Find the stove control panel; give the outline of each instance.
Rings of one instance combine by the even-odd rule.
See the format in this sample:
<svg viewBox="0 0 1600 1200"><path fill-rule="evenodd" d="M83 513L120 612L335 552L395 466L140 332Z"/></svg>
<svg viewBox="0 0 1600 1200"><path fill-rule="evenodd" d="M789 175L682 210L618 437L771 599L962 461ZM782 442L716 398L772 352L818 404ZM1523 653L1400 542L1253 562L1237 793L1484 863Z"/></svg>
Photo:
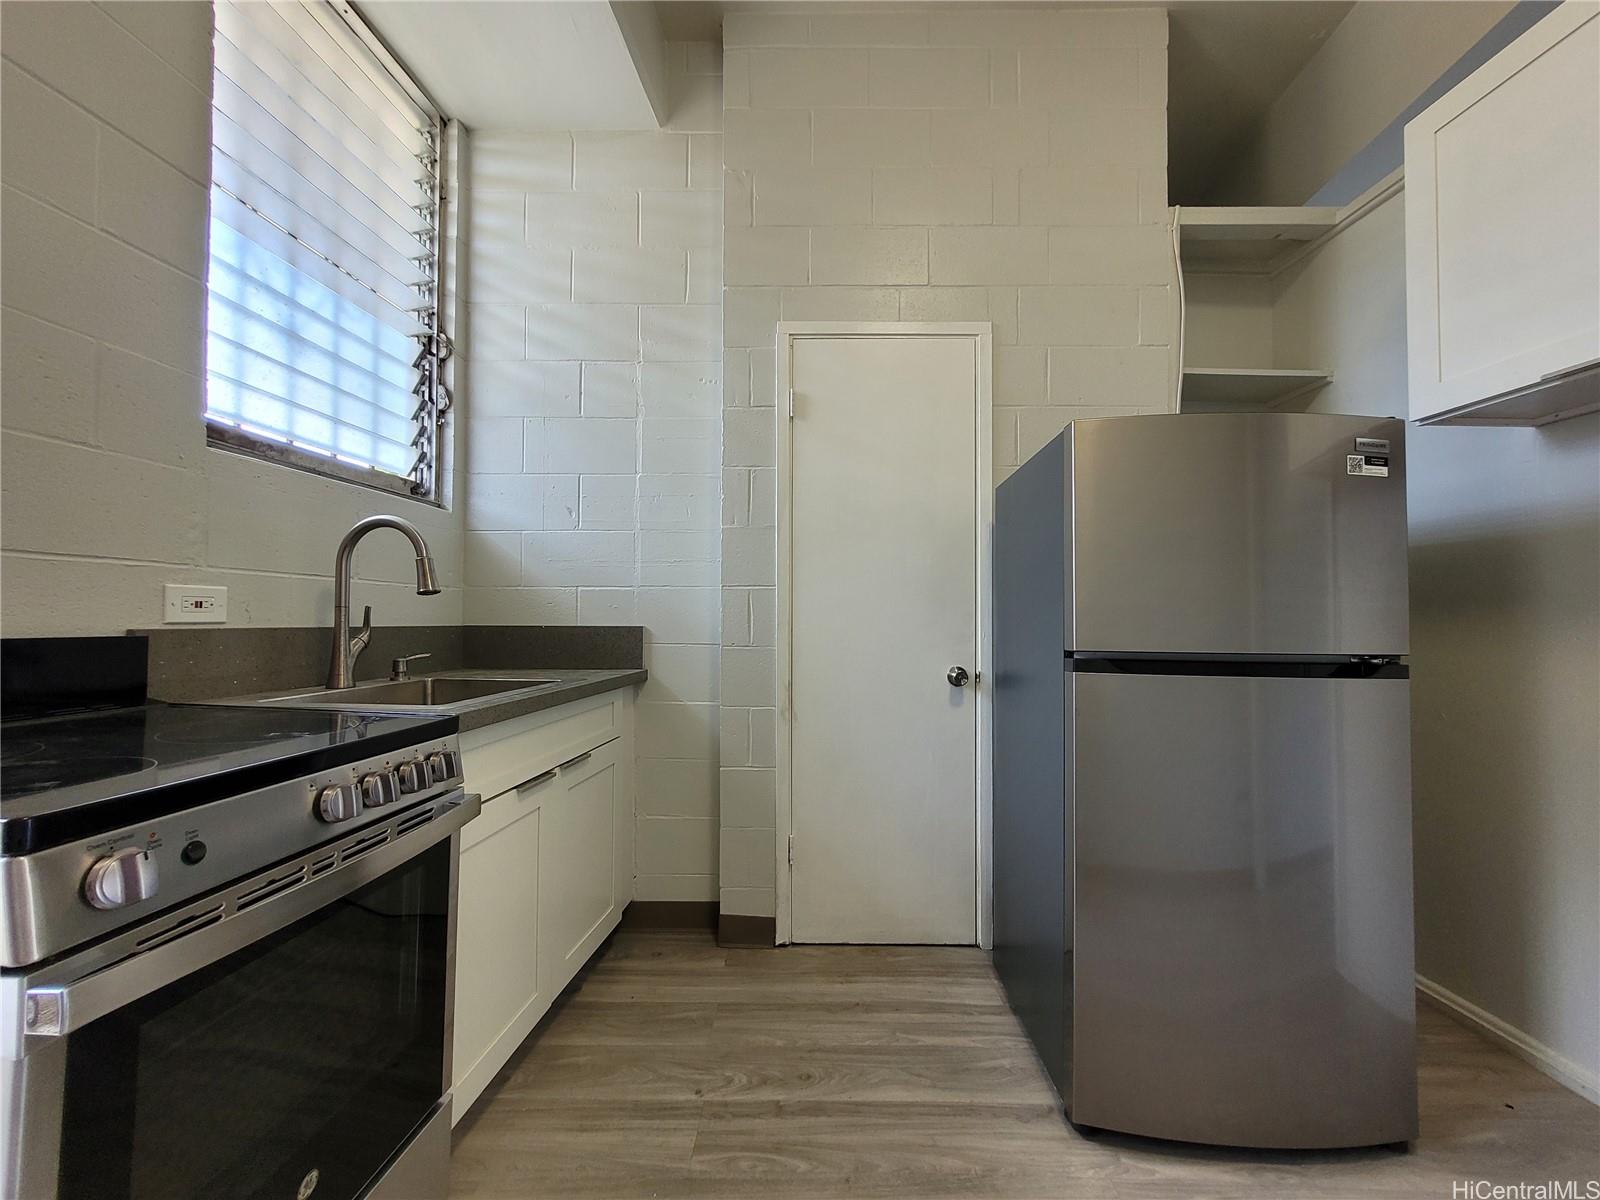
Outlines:
<svg viewBox="0 0 1600 1200"><path fill-rule="evenodd" d="M446 795L461 786L461 760L454 735L420 741L412 746L159 817L25 855L0 857L0 892L9 902L0 905L0 966L13 967L36 962L139 921L145 913L203 895L275 863L389 818L396 812Z"/></svg>
<svg viewBox="0 0 1600 1200"><path fill-rule="evenodd" d="M459 752L451 738L447 741L426 743L382 760L370 760L318 776L308 781L312 793L312 811L321 822L343 823L402 800L411 800L460 783L462 772Z"/></svg>

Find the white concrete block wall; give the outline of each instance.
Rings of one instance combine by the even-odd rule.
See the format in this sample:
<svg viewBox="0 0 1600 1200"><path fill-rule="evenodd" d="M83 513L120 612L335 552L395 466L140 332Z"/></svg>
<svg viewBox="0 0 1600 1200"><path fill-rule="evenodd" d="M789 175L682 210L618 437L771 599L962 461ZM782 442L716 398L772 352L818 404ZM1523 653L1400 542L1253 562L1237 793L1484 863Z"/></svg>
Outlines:
<svg viewBox="0 0 1600 1200"><path fill-rule="evenodd" d="M665 131L642 133L475 133L472 159L465 432L465 619L471 623L642 624L650 676L638 703L637 896L649 900L705 900L717 897L719 584L722 242L720 58L714 46L676 42L667 47L672 115Z"/></svg>
<svg viewBox="0 0 1600 1200"><path fill-rule="evenodd" d="M462 614L460 521L456 513L206 447L203 417L205 275L210 154L211 6L191 3L105 4L45 2L7 8L0 57L0 149L4 364L0 619L6 636L108 634L160 624L166 582L203 582L228 586L230 624L317 625L331 621L331 572L337 540L359 517L390 510L414 519L430 540L446 591L440 597L416 597L411 551L400 537L377 536L357 556L357 597L381 623L458 623Z"/></svg>
<svg viewBox="0 0 1600 1200"><path fill-rule="evenodd" d="M997 483L1076 416L1171 409L1175 278L1166 195L1166 17L1160 9L1025 11L965 3L902 13L747 12L727 15L724 26L724 209L726 260L724 303L721 736L721 902L727 914L773 915L775 846L775 324L780 320L991 321L995 338L994 463Z"/></svg>

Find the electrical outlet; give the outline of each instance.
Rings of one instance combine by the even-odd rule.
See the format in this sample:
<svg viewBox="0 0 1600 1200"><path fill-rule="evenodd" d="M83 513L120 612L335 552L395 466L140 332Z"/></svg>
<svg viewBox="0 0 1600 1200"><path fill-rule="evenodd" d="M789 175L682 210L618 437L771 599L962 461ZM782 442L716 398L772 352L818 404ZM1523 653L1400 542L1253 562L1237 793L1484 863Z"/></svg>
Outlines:
<svg viewBox="0 0 1600 1200"><path fill-rule="evenodd" d="M227 588L220 586L167 584L165 588L165 623L225 623L227 619Z"/></svg>

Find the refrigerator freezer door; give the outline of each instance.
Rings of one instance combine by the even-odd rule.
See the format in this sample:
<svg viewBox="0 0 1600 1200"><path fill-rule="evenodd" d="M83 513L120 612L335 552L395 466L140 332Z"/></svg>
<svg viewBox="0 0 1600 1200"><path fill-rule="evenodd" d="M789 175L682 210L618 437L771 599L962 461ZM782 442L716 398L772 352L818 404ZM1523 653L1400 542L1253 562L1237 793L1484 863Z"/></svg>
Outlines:
<svg viewBox="0 0 1600 1200"><path fill-rule="evenodd" d="M1169 655L1404 655L1408 651L1404 422L1308 414L1195 414L1127 417L1076 422L1070 427L1071 595L1067 645L1078 652ZM1388 444L1388 454L1358 449L1357 438ZM1364 458L1358 475L1349 460L1359 453Z"/></svg>
<svg viewBox="0 0 1600 1200"><path fill-rule="evenodd" d="M1075 947L1070 1116L1081 1124L1179 1140L1258 1147L1315 1148L1380 1144L1412 1139L1417 1131L1407 680L1121 675L1072 672L1075 817Z"/></svg>

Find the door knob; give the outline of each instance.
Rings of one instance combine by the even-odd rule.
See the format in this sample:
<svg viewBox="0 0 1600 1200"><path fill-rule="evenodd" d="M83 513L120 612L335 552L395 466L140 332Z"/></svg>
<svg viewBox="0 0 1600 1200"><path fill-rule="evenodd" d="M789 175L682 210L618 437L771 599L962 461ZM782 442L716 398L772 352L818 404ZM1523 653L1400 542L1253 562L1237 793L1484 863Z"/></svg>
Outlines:
<svg viewBox="0 0 1600 1200"><path fill-rule="evenodd" d="M950 685L957 687L964 687L969 681L970 677L968 672L963 666L951 666L947 672L947 679Z"/></svg>

